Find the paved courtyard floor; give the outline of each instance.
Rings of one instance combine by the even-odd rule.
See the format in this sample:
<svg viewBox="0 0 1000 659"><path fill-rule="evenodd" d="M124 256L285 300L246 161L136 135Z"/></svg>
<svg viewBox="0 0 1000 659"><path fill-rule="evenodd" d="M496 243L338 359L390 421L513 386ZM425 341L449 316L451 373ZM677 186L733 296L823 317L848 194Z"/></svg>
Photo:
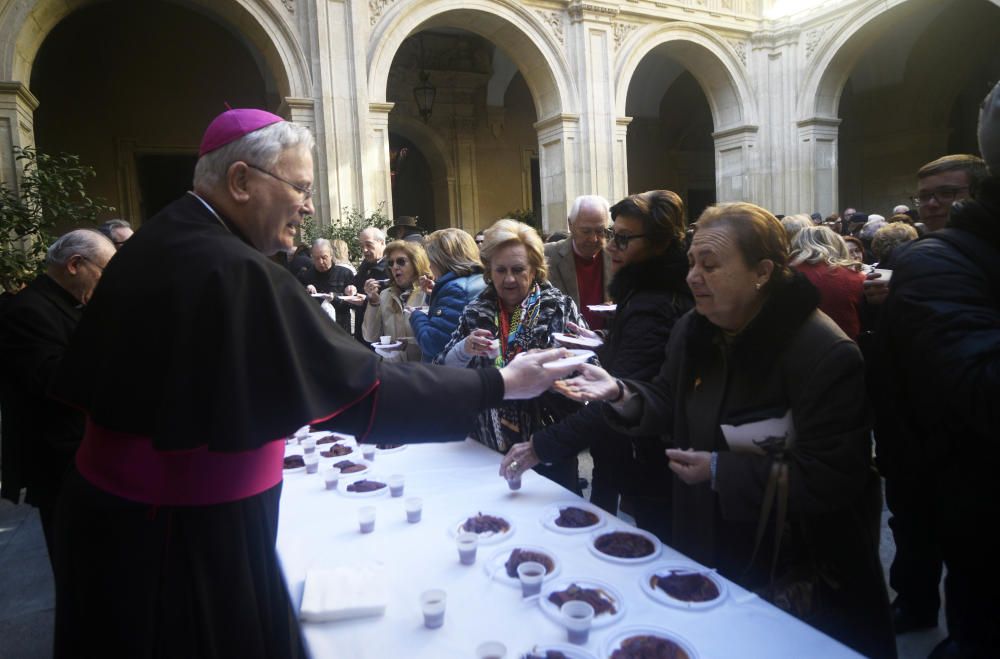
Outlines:
<svg viewBox="0 0 1000 659"><path fill-rule="evenodd" d="M54 588L50 565L37 511L27 505L14 505L7 501L0 501L0 659L43 659L51 657L54 616ZM905 634L897 637L900 659L924 659L937 642L946 635L942 612L939 628L925 632ZM888 513L883 510L881 554L884 568L887 569L894 553L892 537L886 524ZM581 474L588 479L592 465L588 456L581 460Z"/></svg>

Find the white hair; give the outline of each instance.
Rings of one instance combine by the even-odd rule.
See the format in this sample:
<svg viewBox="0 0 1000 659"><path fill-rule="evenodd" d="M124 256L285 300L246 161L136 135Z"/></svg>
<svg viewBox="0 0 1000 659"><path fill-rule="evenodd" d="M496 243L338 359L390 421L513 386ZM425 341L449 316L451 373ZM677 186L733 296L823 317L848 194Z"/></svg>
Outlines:
<svg viewBox="0 0 1000 659"><path fill-rule="evenodd" d="M886 225L886 222L884 217L880 215L869 215L869 219L862 227L859 233L859 237L863 240L872 240L876 232L882 227Z"/></svg>
<svg viewBox="0 0 1000 659"><path fill-rule="evenodd" d="M68 232L60 237L48 248L45 263L50 266L64 266L74 256L78 255L88 260L94 261L98 260L102 247L114 249L113 243L98 231L91 229L79 229Z"/></svg>
<svg viewBox="0 0 1000 659"><path fill-rule="evenodd" d="M215 188L221 185L229 168L233 163L242 161L269 170L273 168L281 154L288 149L302 146L311 151L315 145L315 141L310 131L304 126L290 122L282 121L256 130L199 158L195 168L193 184L197 188Z"/></svg>
<svg viewBox="0 0 1000 659"><path fill-rule="evenodd" d="M315 250L318 248L324 248L329 250L332 255L333 251L333 247L329 239L323 238L317 238L313 243L310 250Z"/></svg>
<svg viewBox="0 0 1000 659"><path fill-rule="evenodd" d="M903 214L907 213L910 209L907 205L901 204L893 207L893 214Z"/></svg>
<svg viewBox="0 0 1000 659"><path fill-rule="evenodd" d="M367 232L370 233L374 233L375 239L384 244L386 241L386 235L384 231L374 226L369 226L362 230L359 234L359 238Z"/></svg>
<svg viewBox="0 0 1000 659"><path fill-rule="evenodd" d="M810 226L799 229L790 240L790 265L826 263L831 266L839 266L848 267L856 265L850 258L846 243L842 237L831 229L824 226Z"/></svg>
<svg viewBox="0 0 1000 659"><path fill-rule="evenodd" d="M577 197L572 204L567 221L570 226L574 224L581 210L588 208L600 211L605 219L605 224L610 223L610 205L607 199L598 195L583 195Z"/></svg>

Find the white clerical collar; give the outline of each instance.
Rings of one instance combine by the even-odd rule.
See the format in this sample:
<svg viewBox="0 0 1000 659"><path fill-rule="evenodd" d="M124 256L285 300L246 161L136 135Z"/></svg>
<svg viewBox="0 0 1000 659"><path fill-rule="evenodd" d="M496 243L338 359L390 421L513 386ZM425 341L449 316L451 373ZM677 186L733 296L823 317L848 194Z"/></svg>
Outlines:
<svg viewBox="0 0 1000 659"><path fill-rule="evenodd" d="M194 197L203 204L208 211L212 214L223 227L227 229L227 231L231 231L221 217L213 207L206 201L196 193L192 191L189 191L186 193Z"/></svg>

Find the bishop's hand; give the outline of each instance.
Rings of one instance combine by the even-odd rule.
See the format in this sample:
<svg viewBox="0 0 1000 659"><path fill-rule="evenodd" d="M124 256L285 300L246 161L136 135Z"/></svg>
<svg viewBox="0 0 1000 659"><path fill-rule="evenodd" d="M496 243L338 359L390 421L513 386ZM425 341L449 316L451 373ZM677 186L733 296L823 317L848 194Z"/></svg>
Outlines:
<svg viewBox="0 0 1000 659"><path fill-rule="evenodd" d="M505 383L505 400L528 399L536 397L549 389L560 378L567 376L580 367L571 365L555 368L545 368L543 364L568 356L567 350L560 348L517 354L500 372Z"/></svg>

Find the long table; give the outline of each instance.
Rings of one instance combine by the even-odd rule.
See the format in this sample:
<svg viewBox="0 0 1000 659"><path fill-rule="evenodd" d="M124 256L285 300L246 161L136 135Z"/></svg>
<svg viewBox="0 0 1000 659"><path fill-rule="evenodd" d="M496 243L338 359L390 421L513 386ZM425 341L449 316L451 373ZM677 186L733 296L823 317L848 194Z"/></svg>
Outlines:
<svg viewBox="0 0 1000 659"><path fill-rule="evenodd" d="M396 452L379 452L367 477L383 479L396 472L406 475L405 497L347 498L338 491L326 491L321 475L300 473L286 474L281 504L277 550L294 603L300 602L307 569L381 563L387 571L391 594L383 617L302 624L306 643L315 659L472 658L479 643L495 639L506 644L509 659L517 659L537 644L566 643L566 630L544 615L535 601L523 602L520 591L491 578L483 566L498 551L524 545L546 548L557 556L561 569L558 578L597 578L619 590L625 601L625 614L619 623L592 631L585 649L597 657L606 657L606 644L627 627L652 626L670 630L689 642L700 659L728 657L857 657L850 649L774 607L729 581L725 602L707 610L684 610L657 603L640 587L641 576L656 564L690 560L665 545L656 560L638 565L618 565L597 557L589 550L590 534L572 535L553 533L540 523L545 510L560 502L581 501L578 497L532 472L525 473L521 490L512 493L497 474L500 455L468 439L464 442L410 445ZM500 513L514 524L514 533L499 545L480 544L476 565L461 566L451 531L460 520L479 511ZM445 626L436 630L424 629L419 594L434 587L447 591ZM365 504L377 507L376 531L363 535L358 532L357 509ZM404 500L411 495L423 498L422 522L410 525L405 519ZM603 531L632 529L627 523L607 515Z"/></svg>

